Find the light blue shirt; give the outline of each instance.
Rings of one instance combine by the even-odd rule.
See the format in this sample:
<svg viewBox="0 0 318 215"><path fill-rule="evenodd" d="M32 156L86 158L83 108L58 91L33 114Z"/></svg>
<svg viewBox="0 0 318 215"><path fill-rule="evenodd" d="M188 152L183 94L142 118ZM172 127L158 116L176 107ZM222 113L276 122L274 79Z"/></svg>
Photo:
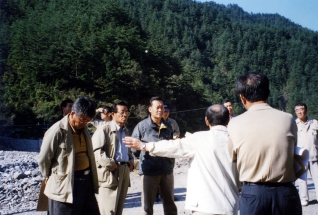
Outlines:
<svg viewBox="0 0 318 215"><path fill-rule="evenodd" d="M118 137L118 144L116 148L115 156L115 160L118 162L127 162L129 161L128 150L128 149L122 141L123 138L126 137L125 130L126 132L126 127L121 128L120 126L115 123L117 131Z"/></svg>

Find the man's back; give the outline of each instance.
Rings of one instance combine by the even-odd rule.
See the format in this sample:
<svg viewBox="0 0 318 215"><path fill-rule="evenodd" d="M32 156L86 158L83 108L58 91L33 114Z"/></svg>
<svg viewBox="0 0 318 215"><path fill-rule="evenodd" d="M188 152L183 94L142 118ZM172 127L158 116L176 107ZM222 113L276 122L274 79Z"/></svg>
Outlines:
<svg viewBox="0 0 318 215"><path fill-rule="evenodd" d="M187 193L185 207L188 210L207 213L210 214L237 214L239 197L238 194L238 187L240 187L236 165L237 164L232 163L228 150L228 134L226 126L214 126L208 131L197 132L184 138L173 140L167 140L156 142L152 142L147 145L148 149L152 155L159 156L179 158L182 157L190 159L190 167L188 172L187 189Z"/></svg>
<svg viewBox="0 0 318 215"><path fill-rule="evenodd" d="M293 158L294 148L297 137L297 127L291 115L274 109L267 104L258 104L252 106L248 111L232 120L229 124L228 128L230 140L230 148L233 160L237 159L238 170L240 174L240 181L257 182L290 182L296 180L293 165Z"/></svg>
<svg viewBox="0 0 318 215"><path fill-rule="evenodd" d="M194 148L195 153L190 162L190 166L188 176L186 206L187 209L197 211L205 211L214 214L236 214L238 207L238 176L235 164L232 163L229 154L227 145L228 135L226 127L222 126L215 126L209 131L197 132L184 139L191 143Z"/></svg>

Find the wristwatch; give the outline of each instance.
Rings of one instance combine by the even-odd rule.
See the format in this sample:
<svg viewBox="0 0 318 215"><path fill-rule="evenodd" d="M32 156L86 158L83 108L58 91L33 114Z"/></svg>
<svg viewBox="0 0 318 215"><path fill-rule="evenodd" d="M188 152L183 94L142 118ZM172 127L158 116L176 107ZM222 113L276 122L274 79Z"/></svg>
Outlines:
<svg viewBox="0 0 318 215"><path fill-rule="evenodd" d="M146 143L144 141L141 149L142 151L146 151Z"/></svg>

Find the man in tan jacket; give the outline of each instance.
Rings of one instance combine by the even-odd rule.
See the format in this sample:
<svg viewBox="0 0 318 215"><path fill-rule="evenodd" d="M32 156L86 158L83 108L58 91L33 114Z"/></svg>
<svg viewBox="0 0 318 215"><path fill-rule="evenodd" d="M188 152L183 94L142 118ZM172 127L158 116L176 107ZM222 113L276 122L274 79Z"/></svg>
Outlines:
<svg viewBox="0 0 318 215"><path fill-rule="evenodd" d="M302 215L302 209L298 193L293 183L296 179L294 167L294 149L297 139L297 127L292 115L275 109L269 106L266 102L270 93L269 86L269 81L267 77L260 73L249 73L239 78L236 84L236 92L239 96L243 105L247 111L231 120L228 126L229 140L229 148L232 161L237 163L240 181L243 182L240 201L240 214L246 215L270 214L275 215Z"/></svg>
<svg viewBox="0 0 318 215"><path fill-rule="evenodd" d="M42 144L38 162L41 173L47 180L46 187L44 193L49 199L49 213L53 215L67 215L80 214L84 215L88 214L95 215L99 214L97 202L94 193L98 193L98 182L94 155L90 136L87 129L87 123L95 116L95 106L91 100L87 97L80 97L73 105L71 113L63 117L59 122L54 124L45 134Z"/></svg>
<svg viewBox="0 0 318 215"><path fill-rule="evenodd" d="M97 168L99 184L99 193L98 200L100 212L103 215L121 215L123 210L124 203L130 183L130 173L133 169L133 157L130 149L126 148L122 141L123 138L129 135L125 125L130 114L127 103L123 100L118 102L114 103L112 116L113 120L105 125L97 128L92 138Z"/></svg>

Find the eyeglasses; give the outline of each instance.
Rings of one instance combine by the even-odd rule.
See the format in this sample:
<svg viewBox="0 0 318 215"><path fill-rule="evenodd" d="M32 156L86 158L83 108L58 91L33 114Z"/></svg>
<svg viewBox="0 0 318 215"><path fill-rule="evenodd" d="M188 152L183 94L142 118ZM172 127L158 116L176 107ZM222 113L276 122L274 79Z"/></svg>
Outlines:
<svg viewBox="0 0 318 215"><path fill-rule="evenodd" d="M78 121L82 124L86 124L90 122L92 120L87 121L89 120L83 120L82 118L78 118Z"/></svg>
<svg viewBox="0 0 318 215"><path fill-rule="evenodd" d="M306 110L303 108L299 108L295 109L295 112L300 112Z"/></svg>
<svg viewBox="0 0 318 215"><path fill-rule="evenodd" d="M128 117L130 114L130 112L126 111L125 112L123 111L121 112L115 112L123 116L125 113Z"/></svg>

